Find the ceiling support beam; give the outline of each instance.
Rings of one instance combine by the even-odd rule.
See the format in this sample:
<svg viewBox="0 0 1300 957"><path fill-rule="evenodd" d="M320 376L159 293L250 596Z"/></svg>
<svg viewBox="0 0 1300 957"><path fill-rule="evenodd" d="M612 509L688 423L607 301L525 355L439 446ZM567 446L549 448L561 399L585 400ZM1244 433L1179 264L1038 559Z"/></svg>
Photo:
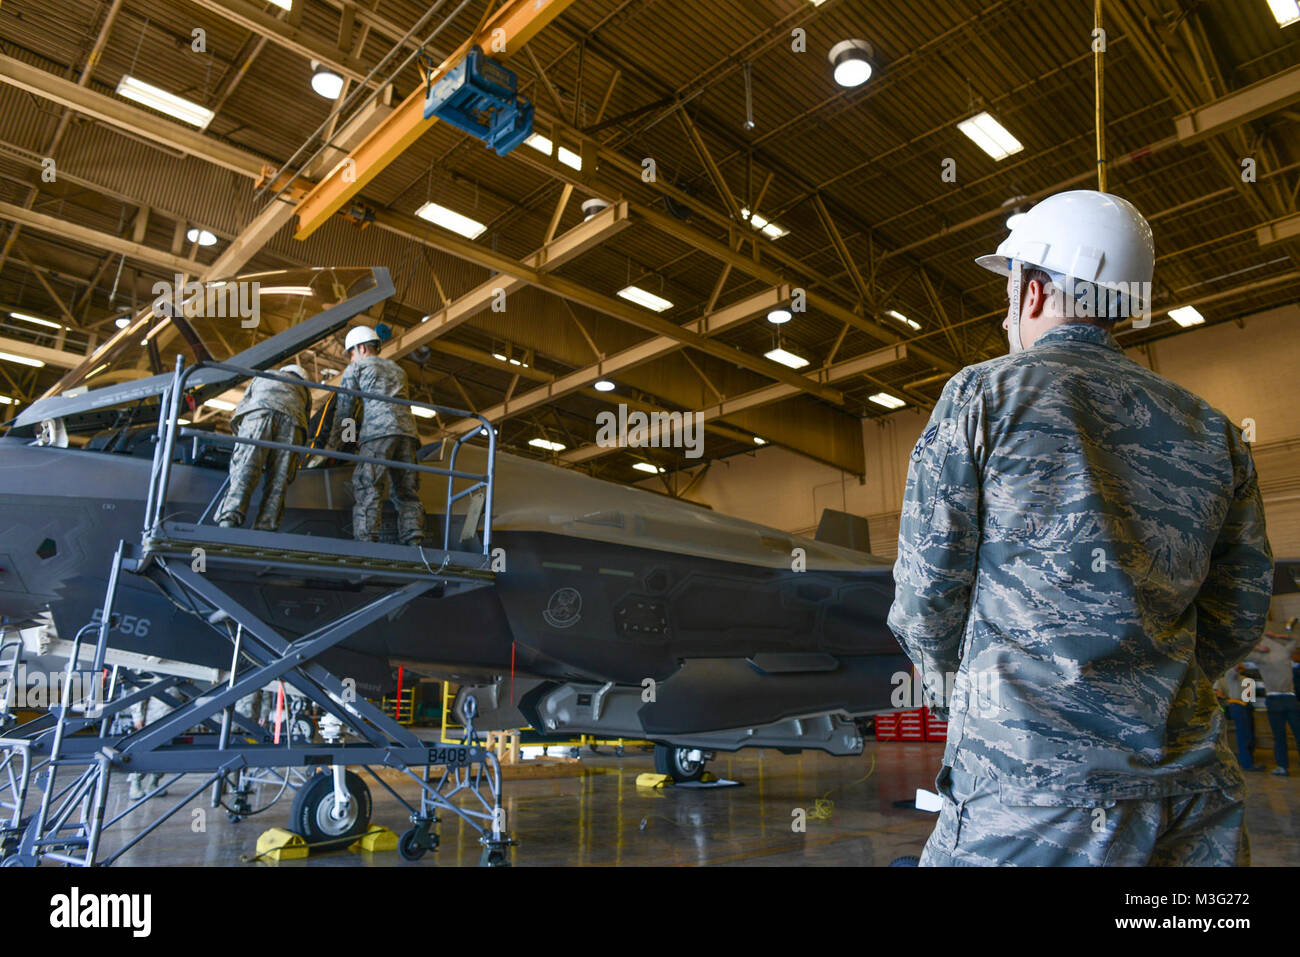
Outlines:
<svg viewBox="0 0 1300 957"><path fill-rule="evenodd" d="M1257 239L1260 246L1264 246L1279 242L1297 239L1300 235L1300 214L1295 214L1264 225L1257 229Z"/></svg>
<svg viewBox="0 0 1300 957"><path fill-rule="evenodd" d="M1185 145L1198 142L1287 107L1300 101L1300 64L1235 91L1210 103L1193 109L1175 118L1176 135L1180 143Z"/></svg>
<svg viewBox="0 0 1300 957"><path fill-rule="evenodd" d="M448 332L489 306L494 299L503 294L507 295L528 285L526 280L516 275L506 273L493 276L467 293L448 303L422 323L415 325L403 335L388 342L380 353L385 357L396 359ZM580 224L523 259L522 266L541 275L573 259L619 232L629 224L627 203L619 203L606 208L591 219Z"/></svg>
<svg viewBox="0 0 1300 957"><path fill-rule="evenodd" d="M47 365L65 369L75 368L86 360L88 355L62 349L55 349L5 337L0 337L0 351L22 356L41 361Z"/></svg>
<svg viewBox="0 0 1300 957"><path fill-rule="evenodd" d="M115 235L88 228L72 222L29 210L17 205L0 201L0 217L61 238L91 246L101 250L109 250L124 254L130 259L174 272L193 274L204 268L201 263L123 239Z"/></svg>
<svg viewBox="0 0 1300 957"><path fill-rule="evenodd" d="M191 0L192 3L235 23L255 34L309 59L316 59L340 75L357 82L362 81L368 72L364 64L352 57L332 49L329 39L315 35L286 21L278 19L247 0Z"/></svg>

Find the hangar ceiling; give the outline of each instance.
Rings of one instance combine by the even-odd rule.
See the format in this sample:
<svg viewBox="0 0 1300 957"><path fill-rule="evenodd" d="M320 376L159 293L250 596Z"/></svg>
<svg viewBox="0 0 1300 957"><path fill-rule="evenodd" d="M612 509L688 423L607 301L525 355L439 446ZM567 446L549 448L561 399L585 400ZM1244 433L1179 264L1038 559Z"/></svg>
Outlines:
<svg viewBox="0 0 1300 957"><path fill-rule="evenodd" d="M538 130L581 157L581 170L523 145L503 159L446 123L436 123L364 185L354 204L369 225L335 214L304 240L295 239L291 202L422 83L415 65L369 87L374 100L340 116L309 86L315 59L359 84L396 48L399 62L417 45L402 39L425 17L419 36L440 30L424 52L439 63L508 2L294 0L291 10L246 0L9 0L0 18L0 343L47 360L42 369L0 361L0 391L24 403L39 395L92 346L115 334L114 319L147 303L157 280L314 265L388 265L399 292L381 316L421 398L484 412L500 422L502 446L624 482L644 479L637 462L673 471L700 464L675 450L596 450L596 413L621 401L638 409L710 410L704 462L754 449L758 438L858 474L864 470L861 419L890 413L869 398L882 392L927 409L953 370L1003 352L1004 284L971 261L1000 242L1008 215L1059 189L1095 186L1092 5L1062 0L953 0L917 17L915 0L710 0L562 0L509 64L538 110ZM1300 300L1296 246L1300 165L1300 27L1280 29L1264 1L1106 0L1105 75L1109 189L1135 202L1157 234L1156 312L1149 329L1121 328L1128 347L1184 332L1167 310L1193 304L1211 325ZM128 74L213 110L202 132L115 95ZM1025 145L1022 151L996 162L958 132L957 122L987 109ZM825 52L845 37L871 43L874 76L853 90L835 85ZM471 241L413 215L427 201L456 210L487 227ZM672 302L658 314L615 295L632 284ZM808 309L778 328L764 318L799 289ZM278 200L258 180L277 169L300 177ZM763 356L779 346L810 361L796 373ZM748 209L785 232L774 240L744 218ZM610 207L587 223L580 204L596 196ZM528 446L538 436L566 446L558 455ZM186 241L190 228L214 233L210 248ZM754 128L746 129L746 74L751 78ZM491 290L505 286L507 308L493 312ZM12 310L47 319L61 329L12 318ZM615 392L594 391L599 378L615 381Z"/></svg>

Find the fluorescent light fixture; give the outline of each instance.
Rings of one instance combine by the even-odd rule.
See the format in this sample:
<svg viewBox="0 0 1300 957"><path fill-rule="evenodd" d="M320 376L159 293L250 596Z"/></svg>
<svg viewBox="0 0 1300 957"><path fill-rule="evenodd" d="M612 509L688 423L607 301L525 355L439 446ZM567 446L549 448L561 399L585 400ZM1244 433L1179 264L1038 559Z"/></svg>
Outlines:
<svg viewBox="0 0 1300 957"><path fill-rule="evenodd" d="M235 404L224 400L213 398L205 401L204 406L218 410L227 412L232 411L236 408Z"/></svg>
<svg viewBox="0 0 1300 957"><path fill-rule="evenodd" d="M581 170L582 166L581 155L560 145L557 152L557 158L562 164L566 165L575 170Z"/></svg>
<svg viewBox="0 0 1300 957"><path fill-rule="evenodd" d="M673 303L661 297L633 285L620 289L616 294L620 297L659 313L671 308Z"/></svg>
<svg viewBox="0 0 1300 957"><path fill-rule="evenodd" d="M778 347L771 350L765 354L765 357L793 369L799 369L809 364L809 360L794 354L782 348Z"/></svg>
<svg viewBox="0 0 1300 957"><path fill-rule="evenodd" d="M540 133L534 133L525 140L525 144L538 151L547 155L552 155L554 148L552 140Z"/></svg>
<svg viewBox="0 0 1300 957"><path fill-rule="evenodd" d="M317 61L313 60L311 64L313 69L313 74L310 82L313 90L320 96L329 100L335 100L341 95L344 84L344 78L340 75Z"/></svg>
<svg viewBox="0 0 1300 957"><path fill-rule="evenodd" d="M486 229L486 225L438 204L426 201L416 212L417 216L470 239L474 239L481 235Z"/></svg>
<svg viewBox="0 0 1300 957"><path fill-rule="evenodd" d="M958 123L958 129L995 160L1000 160L1023 150L1023 144L1019 141L989 113L985 111Z"/></svg>
<svg viewBox="0 0 1300 957"><path fill-rule="evenodd" d="M782 324L791 320L792 314L787 308L778 308L770 311L767 315L767 320L774 324Z"/></svg>
<svg viewBox="0 0 1300 957"><path fill-rule="evenodd" d="M436 411L431 409L417 406L412 406L411 409L413 415L430 420L436 416Z"/></svg>
<svg viewBox="0 0 1300 957"><path fill-rule="evenodd" d="M116 319L114 324L119 329L125 329L131 322L131 316L121 316Z"/></svg>
<svg viewBox="0 0 1300 957"><path fill-rule="evenodd" d="M259 287L258 291L259 295L288 295L309 297L314 295L314 289L310 286L303 285L299 286L281 286Z"/></svg>
<svg viewBox="0 0 1300 957"><path fill-rule="evenodd" d="M868 396L870 401L889 409L896 409L901 408L906 405L905 401L888 393L883 392L879 392Z"/></svg>
<svg viewBox="0 0 1300 957"><path fill-rule="evenodd" d="M12 318L21 320L38 325L50 328L57 329L62 328L60 324L49 320L18 312L9 312Z"/></svg>
<svg viewBox="0 0 1300 957"><path fill-rule="evenodd" d="M833 76L836 83L841 86L850 88L859 86L866 82L872 74L872 66L869 59L870 47L865 41L858 39L848 39L835 44L828 53L828 58L833 66Z"/></svg>
<svg viewBox="0 0 1300 957"><path fill-rule="evenodd" d="M1176 323L1185 328L1204 323L1205 321L1204 317L1193 306L1185 306L1168 311L1169 315Z"/></svg>
<svg viewBox="0 0 1300 957"><path fill-rule="evenodd" d="M753 227L759 230L765 235L774 240L787 235L789 231L783 227L770 221L756 213L751 214L750 209L746 207L741 209L742 218L748 220Z"/></svg>
<svg viewBox="0 0 1300 957"><path fill-rule="evenodd" d="M665 469L645 462L638 462L633 464L633 469L651 474L659 474L665 472Z"/></svg>
<svg viewBox="0 0 1300 957"><path fill-rule="evenodd" d="M1269 7L1279 27L1285 27L1300 21L1300 5L1294 0L1268 0Z"/></svg>
<svg viewBox="0 0 1300 957"><path fill-rule="evenodd" d="M129 75L123 75L116 89L117 94L201 129L205 129L215 116L213 111L194 102L168 92Z"/></svg>
<svg viewBox="0 0 1300 957"><path fill-rule="evenodd" d="M186 232L187 242L196 243L203 247L208 247L216 244L217 238L213 233L205 229L191 228Z"/></svg>
<svg viewBox="0 0 1300 957"><path fill-rule="evenodd" d="M280 8L286 11L292 11L292 0L268 0L271 4Z"/></svg>
<svg viewBox="0 0 1300 957"><path fill-rule="evenodd" d="M758 436L753 436L753 441L758 445L764 445L768 444L766 440Z"/></svg>
<svg viewBox="0 0 1300 957"><path fill-rule="evenodd" d="M9 405L15 404L13 399L11 397L0 395L0 404Z"/></svg>
<svg viewBox="0 0 1300 957"><path fill-rule="evenodd" d="M611 381L602 379L594 383L595 390L601 392L609 392L615 390L615 384Z"/></svg>
<svg viewBox="0 0 1300 957"><path fill-rule="evenodd" d="M558 452L562 451L567 447L563 444L542 438L534 438L529 440L529 446L552 452Z"/></svg>
<svg viewBox="0 0 1300 957"><path fill-rule="evenodd" d="M503 362L507 362L509 361L508 357L503 354L497 353L493 353L493 358L497 359Z"/></svg>
<svg viewBox="0 0 1300 957"><path fill-rule="evenodd" d="M911 319L897 311L892 309L885 311L887 315L917 331L921 330L921 325L917 322Z"/></svg>
<svg viewBox="0 0 1300 957"><path fill-rule="evenodd" d="M191 424L190 420L182 418L178 418L177 423L182 426L187 426Z"/></svg>
<svg viewBox="0 0 1300 957"><path fill-rule="evenodd" d="M37 368L42 368L46 365L43 361L25 356L21 356L5 352L0 352L0 360L7 361Z"/></svg>
<svg viewBox="0 0 1300 957"><path fill-rule="evenodd" d="M87 380L97 375L101 372L108 368L109 363L103 363L85 376Z"/></svg>

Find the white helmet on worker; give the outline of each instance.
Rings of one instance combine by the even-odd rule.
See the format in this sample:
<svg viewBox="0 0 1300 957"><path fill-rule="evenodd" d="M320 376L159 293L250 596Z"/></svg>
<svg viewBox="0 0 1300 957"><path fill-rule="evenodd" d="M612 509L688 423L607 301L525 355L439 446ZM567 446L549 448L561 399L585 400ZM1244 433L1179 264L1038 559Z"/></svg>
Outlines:
<svg viewBox="0 0 1300 957"><path fill-rule="evenodd" d="M300 378L306 380L308 377L306 370L301 365L295 364L291 364L278 369L281 373L297 375Z"/></svg>
<svg viewBox="0 0 1300 957"><path fill-rule="evenodd" d="M1095 287L1113 292L1123 314L1134 315L1150 308L1150 288L1154 264L1154 245L1151 227L1138 210L1124 198L1093 190L1077 190L1058 193L1042 200L1025 213L993 254L978 257L975 263L998 274L1012 277L1010 335L1012 352L1020 351L1019 328L1019 271L1014 265L1043 269L1073 299L1085 291L1099 303L1105 298ZM1107 315L1100 309L1093 314Z"/></svg>
<svg viewBox="0 0 1300 957"><path fill-rule="evenodd" d="M381 341L375 330L367 326L356 326L348 331L345 341L345 348L349 353L356 346L372 342L377 343Z"/></svg>

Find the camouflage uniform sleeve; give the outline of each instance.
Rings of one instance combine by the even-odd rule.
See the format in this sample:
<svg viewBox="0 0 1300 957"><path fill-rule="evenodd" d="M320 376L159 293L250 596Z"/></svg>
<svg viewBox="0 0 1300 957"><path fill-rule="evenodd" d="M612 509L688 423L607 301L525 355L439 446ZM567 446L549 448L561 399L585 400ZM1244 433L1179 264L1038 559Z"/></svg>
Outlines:
<svg viewBox="0 0 1300 957"><path fill-rule="evenodd" d="M341 434L344 420L353 417L357 402L356 396L339 393L334 393L334 410L329 440L326 447L332 449L338 449L340 445ZM353 363L348 365L343 374L335 384L340 388L358 389L358 376L356 372L357 366Z"/></svg>
<svg viewBox="0 0 1300 957"><path fill-rule="evenodd" d="M969 611L980 536L980 470L978 456L983 428L982 380L976 371L968 368L949 380L924 432L912 452L901 518L897 560L894 568L895 596L887 621L908 656L920 671L928 699L937 703L936 712L944 714L945 675L958 671L961 641Z"/></svg>
<svg viewBox="0 0 1300 957"><path fill-rule="evenodd" d="M1196 657L1206 675L1220 674L1244 660L1265 631L1272 589L1273 557L1266 533L1263 505L1254 464L1249 449L1235 426L1230 426L1234 476L1237 481L1234 496L1210 557L1210 570L1196 598L1197 620Z"/></svg>

